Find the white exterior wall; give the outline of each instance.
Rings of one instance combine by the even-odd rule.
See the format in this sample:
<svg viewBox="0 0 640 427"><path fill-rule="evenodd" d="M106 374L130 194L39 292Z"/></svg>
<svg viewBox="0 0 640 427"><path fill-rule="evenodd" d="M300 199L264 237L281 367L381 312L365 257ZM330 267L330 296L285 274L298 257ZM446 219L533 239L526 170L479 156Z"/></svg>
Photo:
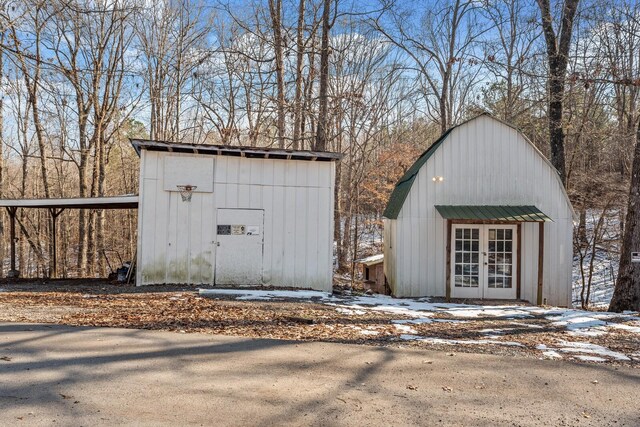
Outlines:
<svg viewBox="0 0 640 427"><path fill-rule="evenodd" d="M203 157L203 155L171 153L141 150L141 159L137 283L142 285L171 283L214 284L216 250L217 208L264 209L263 285L309 288L327 291L332 290L332 259L335 163L328 161L304 161L218 156L206 156L213 159L213 192L194 192L190 203L182 201L178 191L164 191L164 158L168 156Z"/></svg>
<svg viewBox="0 0 640 427"><path fill-rule="evenodd" d="M545 223L543 297L549 305L571 306L572 238L572 210L556 172L536 149L516 130L488 116L479 116L452 131L419 171L397 219L385 219L385 274L395 295L403 297L432 296L446 296L446 222L435 209L434 205L535 205L554 221ZM538 223L522 223L521 298L536 303L537 293ZM431 181L434 176L443 176L445 181L438 183Z"/></svg>

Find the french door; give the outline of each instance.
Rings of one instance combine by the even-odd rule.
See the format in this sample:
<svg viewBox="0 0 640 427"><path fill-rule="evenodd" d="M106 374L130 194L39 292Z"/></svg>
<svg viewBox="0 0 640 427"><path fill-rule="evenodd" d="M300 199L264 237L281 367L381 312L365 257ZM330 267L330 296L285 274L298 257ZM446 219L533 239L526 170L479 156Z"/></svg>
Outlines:
<svg viewBox="0 0 640 427"><path fill-rule="evenodd" d="M513 225L501 225L497 224L483 225L455 224L452 226L451 259L451 296L457 298L515 299L517 290L516 278L517 258L517 227Z"/></svg>

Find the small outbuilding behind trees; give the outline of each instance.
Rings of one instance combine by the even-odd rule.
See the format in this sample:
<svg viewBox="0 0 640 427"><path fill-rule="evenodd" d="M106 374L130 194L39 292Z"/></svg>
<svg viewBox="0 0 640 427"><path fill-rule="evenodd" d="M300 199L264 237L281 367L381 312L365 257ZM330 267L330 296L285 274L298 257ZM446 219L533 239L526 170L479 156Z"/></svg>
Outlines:
<svg viewBox="0 0 640 427"><path fill-rule="evenodd" d="M395 186L384 213L384 267L387 280L393 294L400 297L437 296L451 298L495 299L517 299L539 304L571 306L572 240L574 212L558 173L546 158L519 130L487 114L483 114L448 130L420 156Z"/></svg>

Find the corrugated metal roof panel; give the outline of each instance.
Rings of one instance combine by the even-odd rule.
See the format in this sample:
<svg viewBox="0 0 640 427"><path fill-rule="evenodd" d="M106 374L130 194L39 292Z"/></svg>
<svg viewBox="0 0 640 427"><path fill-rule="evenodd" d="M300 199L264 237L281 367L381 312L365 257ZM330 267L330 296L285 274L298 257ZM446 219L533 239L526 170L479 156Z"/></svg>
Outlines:
<svg viewBox="0 0 640 427"><path fill-rule="evenodd" d="M324 161L338 161L343 158L343 154L339 153L302 150L296 150L262 147L232 146L221 145L184 143L138 139L130 139L131 143L139 156L142 149L153 151L159 151L213 155L258 158L265 158L293 160Z"/></svg>
<svg viewBox="0 0 640 427"><path fill-rule="evenodd" d="M493 220L522 222L551 222L552 220L535 206L485 205L438 205L434 207L444 219L473 220Z"/></svg>

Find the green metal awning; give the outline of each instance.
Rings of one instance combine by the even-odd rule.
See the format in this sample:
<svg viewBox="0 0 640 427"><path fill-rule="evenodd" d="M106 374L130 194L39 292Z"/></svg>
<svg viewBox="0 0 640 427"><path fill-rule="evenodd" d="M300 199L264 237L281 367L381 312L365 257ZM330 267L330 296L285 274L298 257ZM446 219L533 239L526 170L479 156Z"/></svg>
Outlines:
<svg viewBox="0 0 640 427"><path fill-rule="evenodd" d="M435 207L442 217L446 219L457 220L491 220L521 222L550 222L552 220L535 206L486 205L436 205Z"/></svg>

